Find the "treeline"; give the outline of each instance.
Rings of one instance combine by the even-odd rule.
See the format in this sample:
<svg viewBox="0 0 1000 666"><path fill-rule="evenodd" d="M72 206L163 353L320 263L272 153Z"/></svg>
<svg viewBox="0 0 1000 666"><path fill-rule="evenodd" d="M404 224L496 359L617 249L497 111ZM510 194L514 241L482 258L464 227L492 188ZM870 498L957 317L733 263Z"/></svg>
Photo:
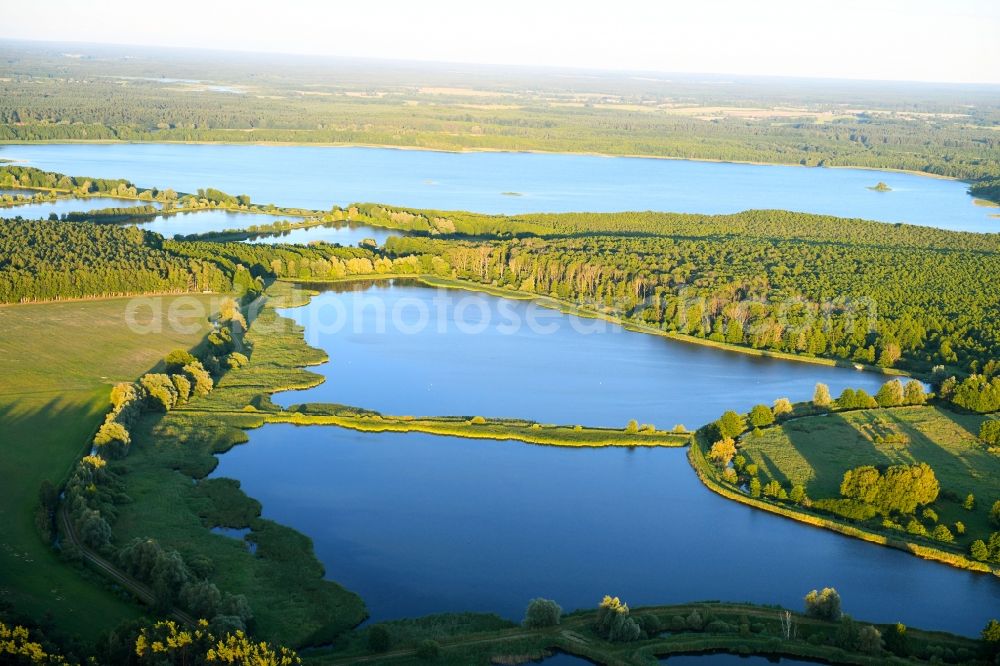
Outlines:
<svg viewBox="0 0 1000 666"><path fill-rule="evenodd" d="M167 612L175 605L180 605L196 616L210 619L214 631L245 630L253 615L245 597L221 593L198 566L188 562L176 551L162 548L154 539L137 539L121 547L114 546L111 527L117 516L116 505L126 501L118 471L108 466L107 460L126 457L131 446L132 428L145 412L166 412L190 400L207 395L214 387L215 380L228 369L247 365L249 348L244 340L247 325L239 301L228 299L222 303L215 325L197 356L184 350L172 351L164 360L165 372L147 373L136 382L118 384L111 390L111 408L93 440L92 453L79 462L66 485L64 499L68 517L83 544L117 560L129 574L152 587L158 612ZM42 504L52 518L55 493L43 486ZM245 300L253 298L257 292L252 290L244 296Z"/></svg>
<svg viewBox="0 0 1000 666"><path fill-rule="evenodd" d="M532 238L482 242L432 240L424 238L389 238L385 250L391 257L434 256L458 278L568 300L645 325L735 345L929 372L936 365L946 365L972 373L989 360L1000 356L1000 319L995 308L1000 301L1000 284L991 278L1000 270L1000 253L980 250L949 250L763 239L735 236L696 238L608 236Z"/></svg>
<svg viewBox="0 0 1000 666"><path fill-rule="evenodd" d="M96 209L89 211L73 211L64 214L58 218L65 222L89 222L101 224L106 224L157 216L161 211L153 205L142 205L140 206L131 206Z"/></svg>
<svg viewBox="0 0 1000 666"><path fill-rule="evenodd" d="M979 198L996 202L1000 202L1000 178L990 178L974 183L970 188L970 194Z"/></svg>
<svg viewBox="0 0 1000 666"><path fill-rule="evenodd" d="M421 255L391 256L375 249L319 244L306 246L232 243L165 241L162 247L175 255L202 261L213 261L225 270L234 272L234 284L241 280L239 271L243 268L248 278L267 277L307 280L326 280L351 276L396 273L414 274L425 273L445 276L450 274L450 267L438 257L428 254Z"/></svg>
<svg viewBox="0 0 1000 666"><path fill-rule="evenodd" d="M123 189L137 191L134 185L125 179L108 179L66 175L54 172L48 172L32 167L13 165L0 166L0 187L17 187L59 189L70 191L83 191L87 193L117 193Z"/></svg>
<svg viewBox="0 0 1000 666"><path fill-rule="evenodd" d="M942 384L939 392L942 398L949 400L954 404L967 410L978 413L990 413L1000 411L1000 375L996 374L1000 371L995 361L986 365L983 374L974 374L960 381L953 377L946 379Z"/></svg>
<svg viewBox="0 0 1000 666"><path fill-rule="evenodd" d="M385 249L172 241L140 229L81 224L11 220L0 223L0 302L159 292L245 290L257 278L330 279L369 274L423 274L460 278L493 286L559 298L638 324L728 344L929 373L939 365L960 376L982 372L992 359L1000 358L1000 282L1000 238L781 212L753 211L733 216L685 216L649 214L531 216L532 233L603 226L610 230L497 239L495 232L506 225L505 219L456 213L452 233L483 234L482 240L418 237L389 238ZM330 213L354 221L376 217L416 231L425 222L443 228L438 216L371 206ZM655 235L640 230L660 227Z"/></svg>
<svg viewBox="0 0 1000 666"><path fill-rule="evenodd" d="M350 220L443 237L458 234L472 236L583 236L604 235L659 236L679 238L720 239L735 236L769 240L793 240L898 247L950 249L989 252L1000 252L1000 235L952 231L924 226L886 223L780 210L751 210L725 215L713 215L661 212L571 213L530 214L511 216L387 207L377 204L353 204L347 211Z"/></svg>
<svg viewBox="0 0 1000 666"><path fill-rule="evenodd" d="M227 291L232 287L231 276L210 259L180 257L163 249L161 236L137 228L21 219L0 219L0 302L8 303L158 292L176 292Z"/></svg>

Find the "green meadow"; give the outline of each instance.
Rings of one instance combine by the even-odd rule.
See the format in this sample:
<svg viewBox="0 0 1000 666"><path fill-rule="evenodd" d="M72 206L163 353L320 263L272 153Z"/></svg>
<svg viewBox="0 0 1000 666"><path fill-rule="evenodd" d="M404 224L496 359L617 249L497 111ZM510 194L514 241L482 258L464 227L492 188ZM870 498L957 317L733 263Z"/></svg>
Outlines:
<svg viewBox="0 0 1000 666"><path fill-rule="evenodd" d="M973 539L986 539L993 528L989 521L990 506L1000 498L1000 457L989 452L977 439L980 424L988 417L953 412L938 406L921 406L841 412L793 419L780 426L743 436L740 452L758 466L762 484L773 478L785 486L802 485L811 499L840 497L840 483L846 470L864 465L884 466L925 462L932 467L941 487L941 492L933 507L941 523L951 526L961 521L967 529L964 535L956 535L955 546L965 551ZM975 509L969 510L961 505L969 493L976 497Z"/></svg>
<svg viewBox="0 0 1000 666"><path fill-rule="evenodd" d="M112 383L132 380L157 365L165 354L178 347L191 348L199 343L209 326L206 317L169 311L176 296L163 296L163 310L156 316L148 308L137 320L160 332L134 333L125 323L127 299L115 299L0 306L0 447L0 522L5 528L0 543L0 602L34 617L50 616L64 633L92 636L140 613L139 608L90 575L66 566L44 541L34 521L40 485L46 480L58 486L89 447L90 438L104 416ZM186 296L208 309L212 296ZM186 332L174 328L170 322L180 323Z"/></svg>

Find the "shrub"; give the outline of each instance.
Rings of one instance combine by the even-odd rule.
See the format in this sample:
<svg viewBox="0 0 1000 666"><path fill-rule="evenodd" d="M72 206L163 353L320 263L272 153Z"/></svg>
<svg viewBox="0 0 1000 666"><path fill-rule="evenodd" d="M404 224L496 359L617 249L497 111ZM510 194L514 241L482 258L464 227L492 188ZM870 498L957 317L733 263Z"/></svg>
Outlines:
<svg viewBox="0 0 1000 666"><path fill-rule="evenodd" d="M727 437L712 444L711 448L708 455L709 459L716 463L721 467L726 468L736 453L736 447L733 439Z"/></svg>
<svg viewBox="0 0 1000 666"><path fill-rule="evenodd" d="M817 383L815 389L813 400L814 405L818 407L826 407L830 406L832 401L828 385L821 383Z"/></svg>
<svg viewBox="0 0 1000 666"><path fill-rule="evenodd" d="M805 608L807 615L818 618L832 621L840 619L842 614L841 605L841 599L839 593L833 588L825 588L821 591L813 590L808 593L805 598Z"/></svg>
<svg viewBox="0 0 1000 666"><path fill-rule="evenodd" d="M772 411L767 405L759 404L751 409L749 416L750 423L756 428L764 427L773 424L775 419Z"/></svg>
<svg viewBox="0 0 1000 666"><path fill-rule="evenodd" d="M927 537L929 534L927 530L922 523L915 519L911 519L906 526L906 531L909 533L914 535Z"/></svg>
<svg viewBox="0 0 1000 666"><path fill-rule="evenodd" d="M441 649L440 644L434 640L427 639L420 642L417 647L416 652L416 656L421 659L428 660L435 659L440 655Z"/></svg>
<svg viewBox="0 0 1000 666"><path fill-rule="evenodd" d="M470 421L471 424L476 425L482 425L486 423L486 419L481 416L474 416Z"/></svg>
<svg viewBox="0 0 1000 666"><path fill-rule="evenodd" d="M175 373L180 370L185 366L196 361L196 357L186 350L178 349L169 353L164 360L166 367L167 373Z"/></svg>
<svg viewBox="0 0 1000 666"><path fill-rule="evenodd" d="M210 374L202 364L201 362L195 361L184 366L183 371L188 377L193 385L192 391L194 395L202 397L208 394L214 388L214 383Z"/></svg>
<svg viewBox="0 0 1000 666"><path fill-rule="evenodd" d="M746 423L742 416L731 410L725 412L720 419L715 422L716 429L718 430L719 435L722 439L729 438L735 438L742 434L746 429Z"/></svg>
<svg viewBox="0 0 1000 666"><path fill-rule="evenodd" d="M388 651L391 645L391 638L387 629L381 625L376 625L369 630L367 638L367 646L369 651L379 653Z"/></svg>
<svg viewBox="0 0 1000 666"><path fill-rule="evenodd" d="M553 600L541 598L535 598L530 601L527 607L523 623L524 626L530 628L537 628L555 626L559 624L562 611L561 607Z"/></svg>
<svg viewBox="0 0 1000 666"><path fill-rule="evenodd" d="M943 542L950 543L954 541L954 536L947 526L939 523L934 529L932 533L932 536L935 540Z"/></svg>
<svg viewBox="0 0 1000 666"><path fill-rule="evenodd" d="M652 637L656 636L661 633L664 629L663 625L657 616L650 613L646 613L639 617L638 620L642 630L647 636Z"/></svg>
<svg viewBox="0 0 1000 666"><path fill-rule="evenodd" d="M246 355L234 351L227 355L225 359L225 363L228 368L233 369L244 367L249 364L249 360Z"/></svg>
<svg viewBox="0 0 1000 666"><path fill-rule="evenodd" d="M793 407L789 399L787 398L778 398L773 405L772 412L775 418L779 417L786 414L792 413Z"/></svg>
<svg viewBox="0 0 1000 666"><path fill-rule="evenodd" d="M876 627L869 625L861 628L858 633L857 640L857 649L861 652L872 655L877 655L881 654L884 644L881 633Z"/></svg>
<svg viewBox="0 0 1000 666"><path fill-rule="evenodd" d="M980 539L976 539L970 546L969 552L971 558L977 561L986 562L989 558L989 551L984 541Z"/></svg>
<svg viewBox="0 0 1000 666"><path fill-rule="evenodd" d="M763 491L764 496L774 499L787 499L787 493L779 482L775 480L771 480L764 486Z"/></svg>
<svg viewBox="0 0 1000 666"><path fill-rule="evenodd" d="M145 375L140 379L140 383L147 393L147 401L151 409L166 412L170 411L176 403L178 398L178 393L172 381L168 375L160 373L150 373Z"/></svg>
<svg viewBox="0 0 1000 666"><path fill-rule="evenodd" d="M985 443L989 445L1000 445L1000 419L991 419L983 422L980 427L979 434L979 438Z"/></svg>
<svg viewBox="0 0 1000 666"><path fill-rule="evenodd" d="M992 523L996 526L1000 527L1000 499L992 505L989 516Z"/></svg>
<svg viewBox="0 0 1000 666"><path fill-rule="evenodd" d="M192 389L192 385L189 379L184 374L173 374L169 375L178 395L178 401L183 403L189 399Z"/></svg>
<svg viewBox="0 0 1000 666"><path fill-rule="evenodd" d="M904 400L904 389L902 383L897 379L893 379L883 384L877 393L875 399L880 407L894 407L903 404Z"/></svg>
<svg viewBox="0 0 1000 666"><path fill-rule="evenodd" d="M805 490L803 486L799 484L793 486L788 498L793 502L797 504L802 504L806 498Z"/></svg>
<svg viewBox="0 0 1000 666"><path fill-rule="evenodd" d="M698 611L694 609L685 620L687 628L694 631L702 631L705 625L704 619Z"/></svg>
<svg viewBox="0 0 1000 666"><path fill-rule="evenodd" d="M849 499L821 499L812 502L812 506L817 509L831 513L847 519L858 521L863 521L871 519L878 513L874 506L861 501Z"/></svg>

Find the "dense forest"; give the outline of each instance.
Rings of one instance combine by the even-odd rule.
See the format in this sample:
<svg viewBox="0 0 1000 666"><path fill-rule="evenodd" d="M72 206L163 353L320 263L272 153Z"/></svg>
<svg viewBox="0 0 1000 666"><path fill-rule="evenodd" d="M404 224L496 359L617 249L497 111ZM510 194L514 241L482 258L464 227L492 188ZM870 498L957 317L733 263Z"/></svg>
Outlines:
<svg viewBox="0 0 1000 666"><path fill-rule="evenodd" d="M564 236L605 235L652 236L700 238L747 237L761 239L780 239L864 245L965 250L988 252L1000 251L1000 235L950 231L932 227L888 223L779 210L750 210L728 215L713 215L663 212L569 213L530 214L509 216L462 212L409 209L372 204L354 204L346 210L350 220L437 236Z"/></svg>
<svg viewBox="0 0 1000 666"><path fill-rule="evenodd" d="M990 277L1000 271L1000 255L996 252L924 249L731 237L705 239L653 237L594 236L562 239L522 239L476 243L393 237L385 245L393 256L432 255L441 259L457 277L564 299L666 330L733 344L925 371L941 364L972 372L1000 353L1000 286Z"/></svg>
<svg viewBox="0 0 1000 666"><path fill-rule="evenodd" d="M560 76L532 71L408 69L395 72L367 63L256 58L243 62L212 62L220 80L201 81L198 52L167 52L135 63L126 49L109 49L73 60L48 46L6 48L0 88L0 141L56 141L77 140L353 143L451 149L541 150L834 166L906 169L973 181L1000 177L1000 106L995 88L909 84L828 83L825 90L814 85L769 79L637 81L621 76ZM986 187L976 195L988 199L996 192Z"/></svg>
<svg viewBox="0 0 1000 666"><path fill-rule="evenodd" d="M707 216L648 213L537 215L515 218L390 210L377 206L351 207L350 217L418 231L448 231L438 238L427 234L388 239L384 248L348 248L324 244L297 246L164 240L159 235L137 229L59 222L4 221L0 226L0 302L161 291L226 290L233 283L258 278L326 279L369 274L425 274L458 278L553 297L648 326L725 343L929 373L937 365L963 373L976 373L991 359L1000 357L1000 286L993 277L1000 273L1000 239L994 236L773 211L751 211L737 215Z"/></svg>
<svg viewBox="0 0 1000 666"><path fill-rule="evenodd" d="M211 291L228 291L231 287L231 277L213 262L174 255L163 250L161 236L137 228L18 219L0 219L0 302L5 303L158 292Z"/></svg>

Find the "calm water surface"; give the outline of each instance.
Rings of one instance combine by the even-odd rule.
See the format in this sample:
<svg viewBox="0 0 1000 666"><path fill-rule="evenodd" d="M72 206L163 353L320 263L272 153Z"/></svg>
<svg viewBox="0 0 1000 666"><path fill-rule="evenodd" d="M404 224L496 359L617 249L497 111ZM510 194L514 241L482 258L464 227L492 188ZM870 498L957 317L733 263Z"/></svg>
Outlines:
<svg viewBox="0 0 1000 666"><path fill-rule="evenodd" d="M360 406L395 415L473 415L528 418L539 422L622 427L632 418L664 428L680 423L692 428L714 419L727 409L746 411L755 404L789 396L792 401L810 399L817 381L827 383L835 396L847 386L875 392L887 377L855 370L760 358L628 331L603 321L577 318L523 301L503 299L473 292L434 289L405 282L357 283L320 294L308 306L281 311L306 327L306 341L327 351L331 361L313 369L327 380L313 389L277 394L274 401L285 406L306 402L329 402Z"/></svg>
<svg viewBox="0 0 1000 666"><path fill-rule="evenodd" d="M300 218L290 218L278 215L255 213L243 213L220 210L206 210L173 214L173 215L158 216L146 221L141 222L136 225L143 229L159 233L168 238L178 235L198 234L244 228L254 225L263 225L286 219L296 221Z"/></svg>
<svg viewBox="0 0 1000 666"><path fill-rule="evenodd" d="M331 427L272 424L248 432L250 442L221 456L215 475L239 479L245 492L263 502L263 515L311 536L327 576L361 595L375 620L460 610L493 611L519 621L529 599L540 596L556 599L566 610L595 606L605 594L621 595L632 606L716 599L777 603L799 609L808 590L833 585L843 595L845 611L859 618L977 634L1000 606L1000 583L995 578L966 572L771 515L719 497L702 486L688 464L685 449L569 449L408 433L361 433ZM386 393L396 390L391 375L382 374Z"/></svg>
<svg viewBox="0 0 1000 666"><path fill-rule="evenodd" d="M66 145L12 145L0 147L0 156L40 168L78 175L127 178L141 186L171 187L184 193L208 186L250 195L255 202L320 209L362 201L444 210L467 210L488 213L647 210L711 213L729 213L754 208L775 208L976 231L1000 231L1000 222L988 216L992 209L974 206L964 183L909 174L853 169L832 169L556 154L502 153L451 153L373 148L156 144ZM893 190L879 193L866 188L884 180ZM522 196L505 196L504 192L517 192Z"/></svg>
<svg viewBox="0 0 1000 666"><path fill-rule="evenodd" d="M320 226L290 230L279 235L262 237L250 240L249 242L272 244L282 243L295 244L308 244L314 242L336 243L345 246L356 246L362 241L368 239L375 240L378 245L382 245L390 237L403 235L400 232L372 226L346 223L334 226Z"/></svg>
<svg viewBox="0 0 1000 666"><path fill-rule="evenodd" d="M633 605L716 599L776 603L799 609L808 590L832 585L842 593L846 611L864 619L976 633L1000 605L999 581L759 512L711 493L697 480L682 449L569 449L408 433L359 433L337 428L271 424L249 432L250 443L224 454L214 475L239 479L247 494L262 501L264 515L310 536L330 578L361 594L376 620L458 610L494 611L518 620L528 600L538 595L555 599L567 610L595 605L604 594L620 595ZM278 402L340 401L395 413L512 415L554 421L622 425L628 418L698 425L729 407L742 409L780 395L806 398L816 380L874 388L880 378L847 370L757 359L619 330L584 334L566 316L548 313L563 324L550 334L523 327L508 336L497 322L483 328L484 312L460 308L466 292L432 290L403 283L321 294L310 305L286 311L305 324L307 338L330 352L326 383L310 391L279 394ZM434 299L448 313L430 332L405 327L420 320L388 321L384 333L372 328L380 301L389 313L403 300L414 313ZM353 318L365 326L338 333L323 310L351 312L356 301L375 297ZM490 308L526 316L529 304L475 295ZM461 332L459 325L480 325L480 333Z"/></svg>

